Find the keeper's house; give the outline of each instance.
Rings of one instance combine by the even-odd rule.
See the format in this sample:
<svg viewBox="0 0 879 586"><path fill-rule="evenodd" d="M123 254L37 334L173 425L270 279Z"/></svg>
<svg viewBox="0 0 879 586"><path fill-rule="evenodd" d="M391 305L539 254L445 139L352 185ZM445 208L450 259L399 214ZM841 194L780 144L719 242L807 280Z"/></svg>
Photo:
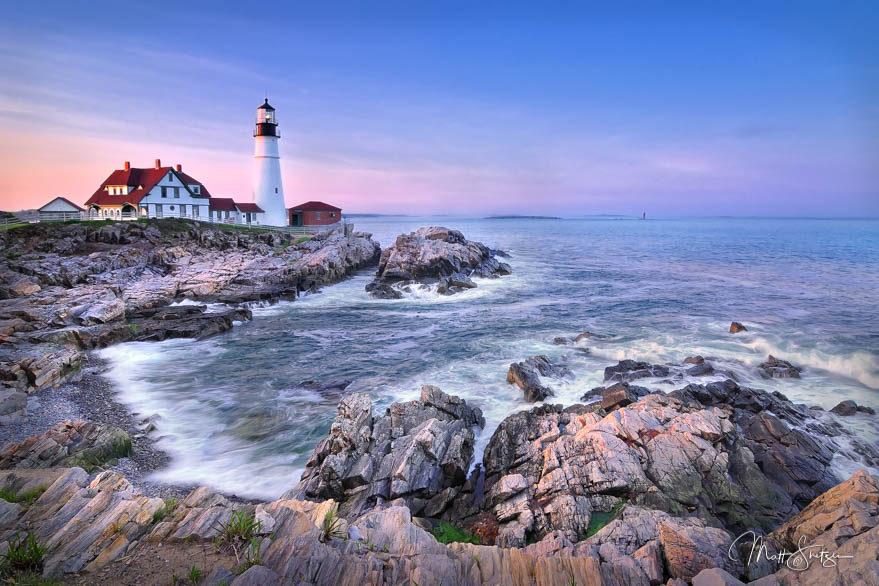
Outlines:
<svg viewBox="0 0 879 586"><path fill-rule="evenodd" d="M303 204L288 209L289 226L324 226L334 224L341 221L341 208L336 207L319 201L310 201Z"/></svg>
<svg viewBox="0 0 879 586"><path fill-rule="evenodd" d="M197 220L236 223L258 223L263 212L253 204L238 204L230 198L213 198L202 183L182 171L182 164L174 167L163 167L157 158L153 168L134 168L126 161L122 170L114 170L85 204L90 219L122 219L183 217ZM242 214L237 206L245 206L249 211Z"/></svg>

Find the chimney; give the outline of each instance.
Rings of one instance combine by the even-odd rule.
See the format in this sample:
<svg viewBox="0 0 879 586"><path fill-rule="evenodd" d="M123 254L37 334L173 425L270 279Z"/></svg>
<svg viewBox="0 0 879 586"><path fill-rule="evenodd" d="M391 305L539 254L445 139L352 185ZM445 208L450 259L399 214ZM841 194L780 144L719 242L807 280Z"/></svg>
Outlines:
<svg viewBox="0 0 879 586"><path fill-rule="evenodd" d="M179 164L179 162L176 166L176 171L178 172L182 172L182 164Z"/></svg>
<svg viewBox="0 0 879 586"><path fill-rule="evenodd" d="M130 163L129 161L125 161L124 164L124 169L125 171L129 171L130 169Z"/></svg>
<svg viewBox="0 0 879 586"><path fill-rule="evenodd" d="M158 169L161 167L161 161L160 159L156 159L155 162L155 168Z"/></svg>

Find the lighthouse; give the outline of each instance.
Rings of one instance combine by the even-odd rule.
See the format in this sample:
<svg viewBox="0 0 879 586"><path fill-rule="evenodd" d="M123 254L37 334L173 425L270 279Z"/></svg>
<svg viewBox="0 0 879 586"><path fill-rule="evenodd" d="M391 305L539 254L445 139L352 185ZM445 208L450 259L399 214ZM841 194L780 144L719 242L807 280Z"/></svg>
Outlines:
<svg viewBox="0 0 879 586"><path fill-rule="evenodd" d="M275 111L266 98L265 102L257 110L257 116L254 134L255 145L253 171L253 185L252 190L253 200L265 213L264 224L278 226L287 226L288 220L281 174L278 141L280 137L278 132Z"/></svg>

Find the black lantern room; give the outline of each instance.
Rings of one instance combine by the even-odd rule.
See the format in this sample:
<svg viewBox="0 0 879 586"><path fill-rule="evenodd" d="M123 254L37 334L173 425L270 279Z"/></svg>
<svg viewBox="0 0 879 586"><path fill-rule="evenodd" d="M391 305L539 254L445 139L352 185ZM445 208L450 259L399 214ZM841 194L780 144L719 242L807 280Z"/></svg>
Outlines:
<svg viewBox="0 0 879 586"><path fill-rule="evenodd" d="M271 136L280 137L277 128L277 123L275 115L275 110L268 102L266 97L264 104L258 107L256 124L254 136Z"/></svg>

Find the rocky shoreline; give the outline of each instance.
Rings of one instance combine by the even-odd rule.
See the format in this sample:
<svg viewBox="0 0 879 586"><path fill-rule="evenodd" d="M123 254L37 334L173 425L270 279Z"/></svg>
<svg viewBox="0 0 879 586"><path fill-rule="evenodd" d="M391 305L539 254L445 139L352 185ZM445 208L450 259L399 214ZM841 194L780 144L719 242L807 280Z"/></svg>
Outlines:
<svg viewBox="0 0 879 586"><path fill-rule="evenodd" d="M0 578L41 576L78 584L539 584L707 586L717 584L871 584L879 574L879 478L864 471L839 479L833 457L845 448L866 467L879 467L879 449L850 434L837 417L875 417L871 409L845 401L829 412L792 402L783 394L744 386L699 355L664 365L625 359L604 368L604 385L584 392L581 404L553 405L551 381L573 376L572 368L539 355L511 364L507 379L528 401L544 403L505 417L480 455L475 453L476 437L486 425L479 407L427 384L418 398L375 413L368 393L344 395L327 436L317 444L302 475L281 498L269 502L245 501L202 487L165 487L145 479L168 459L151 444L152 421L119 405L102 373L105 365L89 350L121 341L211 336L250 316L245 303L293 294L338 280L356 268L378 260L378 247L367 234L334 232L306 241L265 242L263 236L228 234L184 223L164 232L133 224L104 226L94 233L80 226L64 229L64 237L42 242L38 234L18 234L0 271L3 381L8 408L0 462ZM446 228L431 227L402 237L381 256L374 293L432 282L454 289L464 269L492 277L508 273L490 249ZM761 539L773 553L817 543L835 557L833 565L806 560L800 569L748 554ZM793 385L808 372L771 355L758 368L763 378L780 378ZM26 567L20 556L24 536L32 537L40 559ZM228 306L169 305L180 297ZM67 268L47 273L53 261Z"/></svg>

